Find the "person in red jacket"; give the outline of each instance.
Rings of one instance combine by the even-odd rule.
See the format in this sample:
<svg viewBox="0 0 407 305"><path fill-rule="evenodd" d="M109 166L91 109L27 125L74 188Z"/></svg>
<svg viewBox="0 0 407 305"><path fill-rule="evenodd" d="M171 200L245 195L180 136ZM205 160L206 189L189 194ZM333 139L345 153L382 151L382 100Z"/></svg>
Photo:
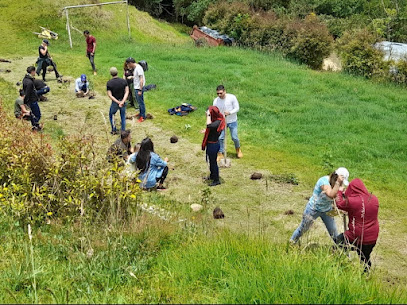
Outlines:
<svg viewBox="0 0 407 305"><path fill-rule="evenodd" d="M378 212L379 208L378 198L371 193L369 193L362 181L356 178L350 182L349 186L343 195L343 189L338 191L336 199L336 204L338 208L348 213L349 222L347 230L336 238L336 243L340 245L353 245L365 266L365 271L369 271L371 264L370 256L373 249L375 247L379 232Z"/></svg>

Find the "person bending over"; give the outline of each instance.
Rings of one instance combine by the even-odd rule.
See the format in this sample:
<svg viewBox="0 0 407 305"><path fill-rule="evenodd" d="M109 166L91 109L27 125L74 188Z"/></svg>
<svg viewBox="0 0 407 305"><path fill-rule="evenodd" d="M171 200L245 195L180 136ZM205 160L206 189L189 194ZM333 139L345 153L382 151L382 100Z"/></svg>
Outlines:
<svg viewBox="0 0 407 305"><path fill-rule="evenodd" d="M154 153L154 145L150 138L146 138L141 142L139 151L131 156L129 162L136 165L136 168L140 171L137 179L141 180L140 187L147 189L151 189L155 187L158 182L157 190L164 190L166 189L163 185L168 173L168 165L167 167L168 158L161 159L158 154Z"/></svg>
<svg viewBox="0 0 407 305"><path fill-rule="evenodd" d="M361 260L365 266L365 272L369 271L371 267L371 263L370 256L372 251L376 244L379 233L379 225L378 218L379 202L376 196L371 193L369 193L362 181L356 178L352 180L344 194L342 188L339 189L336 199L336 204L338 208L348 213L349 222L348 225L348 230L338 236L335 240L336 244L346 247L351 247L352 250L356 250Z"/></svg>
<svg viewBox="0 0 407 305"><path fill-rule="evenodd" d="M57 70L57 69L56 65L51 56L48 50L49 42L47 39L44 39L38 49L39 51L39 56L37 60L37 70L36 72L39 77L41 71L42 69L42 78L45 83L45 79L46 71L48 66L52 66L55 73L56 78L59 79L62 77Z"/></svg>
<svg viewBox="0 0 407 305"><path fill-rule="evenodd" d="M334 218L328 215L327 212L331 211L333 207L333 201L337 194L340 187L343 185L347 186L348 184L349 173L347 169L342 166L328 176L324 176L319 179L314 187L313 194L310 198L303 213L303 217L301 223L291 236L290 241L294 245L299 239L311 226L315 219L320 217L324 223L328 231L331 238L335 239L338 234Z"/></svg>
<svg viewBox="0 0 407 305"><path fill-rule="evenodd" d="M50 87L43 81L39 79L34 79L34 84L36 91L36 93L40 101L47 101L47 97L43 96L46 94L49 92L50 92Z"/></svg>
<svg viewBox="0 0 407 305"><path fill-rule="evenodd" d="M75 80L75 92L77 97L79 98L87 96L89 93L89 83L87 80L87 76L84 74L83 73L80 77Z"/></svg>
<svg viewBox="0 0 407 305"><path fill-rule="evenodd" d="M33 127L33 117L31 114L31 112L27 104L24 104L24 99L25 97L24 90L20 89L19 92L19 98L17 98L15 102L14 113L16 118L19 119L30 120Z"/></svg>
<svg viewBox="0 0 407 305"><path fill-rule="evenodd" d="M112 144L107 153L107 158L108 162L114 162L115 160L119 160L120 162L124 161L123 164L127 161L129 156L132 152L131 141L131 131L129 130L124 130L126 131L121 131L120 138L119 138Z"/></svg>

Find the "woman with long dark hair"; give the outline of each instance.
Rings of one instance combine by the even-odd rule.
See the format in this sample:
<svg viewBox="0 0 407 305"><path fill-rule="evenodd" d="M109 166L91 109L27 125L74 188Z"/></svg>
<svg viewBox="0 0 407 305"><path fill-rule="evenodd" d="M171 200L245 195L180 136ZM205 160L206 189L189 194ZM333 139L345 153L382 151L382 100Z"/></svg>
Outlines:
<svg viewBox="0 0 407 305"><path fill-rule="evenodd" d="M150 138L146 138L141 142L139 151L130 157L129 163L134 164L139 171L138 178L141 180L140 187L147 189L154 188L158 182L157 190L164 190L166 189L163 185L165 179L168 173L168 165L167 167L168 158L161 159L154 151L154 145Z"/></svg>
<svg viewBox="0 0 407 305"><path fill-rule="evenodd" d="M205 132L204 138L202 144L202 150L206 150L206 157L209 161L210 167L210 174L209 179L213 181L208 186L215 186L220 184L219 175L219 169L217 163L217 155L220 149L219 138L220 134L225 127L225 119L216 106L210 106L206 112L206 122L207 126Z"/></svg>
<svg viewBox="0 0 407 305"><path fill-rule="evenodd" d="M334 218L326 213L333 209L333 201L342 185L348 186L349 171L342 166L328 176L324 176L319 179L314 187L313 194L310 198L306 207L303 213L303 217L301 223L291 236L290 241L292 244L296 243L299 239L311 226L315 219L319 217L322 219L332 239L336 238L338 234Z"/></svg>
<svg viewBox="0 0 407 305"><path fill-rule="evenodd" d="M352 180L344 193L340 188L336 200L336 204L338 208L347 212L349 220L348 226L348 230L338 236L335 241L338 245L353 246L351 250L356 250L361 260L365 265L365 271L369 271L371 264L370 256L378 238L379 230L378 214L379 206L379 202L376 196L371 193L369 193L362 181L356 178Z"/></svg>

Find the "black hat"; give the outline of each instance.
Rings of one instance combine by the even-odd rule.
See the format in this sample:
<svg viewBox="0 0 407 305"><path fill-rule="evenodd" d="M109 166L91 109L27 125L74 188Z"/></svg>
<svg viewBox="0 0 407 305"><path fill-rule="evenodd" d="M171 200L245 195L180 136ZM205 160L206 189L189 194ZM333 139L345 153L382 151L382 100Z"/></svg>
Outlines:
<svg viewBox="0 0 407 305"><path fill-rule="evenodd" d="M126 59L126 63L135 63L136 62L134 58L130 57Z"/></svg>
<svg viewBox="0 0 407 305"><path fill-rule="evenodd" d="M46 39L43 40L43 42L48 45L49 45L49 41Z"/></svg>

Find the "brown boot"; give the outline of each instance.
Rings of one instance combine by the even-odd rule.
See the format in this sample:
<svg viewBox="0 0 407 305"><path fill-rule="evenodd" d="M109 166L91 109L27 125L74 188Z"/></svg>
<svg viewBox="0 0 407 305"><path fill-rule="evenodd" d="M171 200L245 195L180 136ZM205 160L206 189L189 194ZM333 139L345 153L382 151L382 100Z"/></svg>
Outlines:
<svg viewBox="0 0 407 305"><path fill-rule="evenodd" d="M238 158L242 158L243 157L243 153L242 153L240 148L236 148L237 159Z"/></svg>
<svg viewBox="0 0 407 305"><path fill-rule="evenodd" d="M224 157L223 153L219 152L218 152L217 157L217 161L218 163L221 159L225 158Z"/></svg>

